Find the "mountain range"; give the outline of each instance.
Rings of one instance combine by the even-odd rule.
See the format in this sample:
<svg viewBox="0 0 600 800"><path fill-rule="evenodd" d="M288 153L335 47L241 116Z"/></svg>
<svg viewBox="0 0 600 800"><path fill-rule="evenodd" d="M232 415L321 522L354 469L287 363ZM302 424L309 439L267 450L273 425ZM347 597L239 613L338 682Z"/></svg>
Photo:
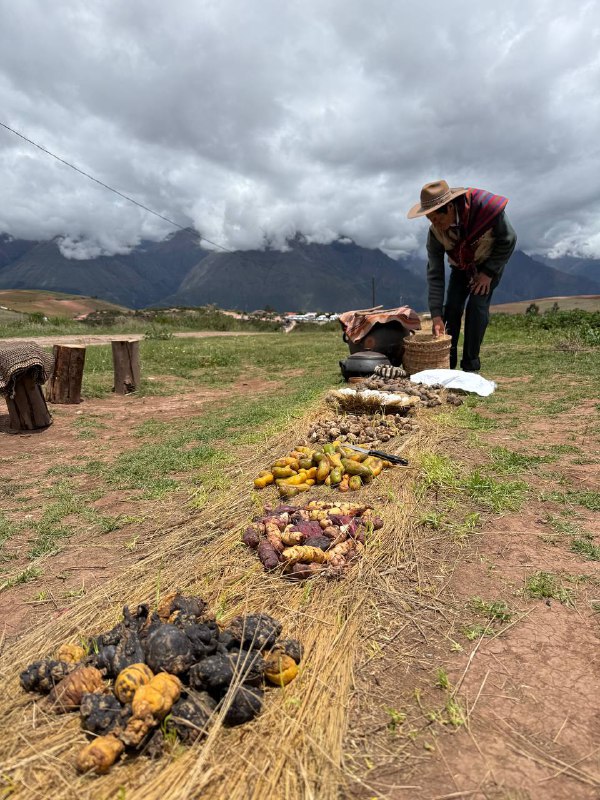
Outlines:
<svg viewBox="0 0 600 800"><path fill-rule="evenodd" d="M85 260L68 259L60 251L60 237L45 241L16 239L6 234L0 235L0 289L40 289L92 296L132 308L152 306L192 306L215 304L222 308L250 310L268 307L281 311L340 311L380 304L389 307L407 304L417 310L427 309L427 290L424 261L415 256L394 260L380 250L363 248L348 240L338 240L326 245L310 243L300 235L289 241L287 250L213 251L202 248L200 238L193 230L181 230L159 242L143 241L125 255L101 256ZM600 294L600 260L568 258L553 260L516 251L507 266L502 280L494 295L494 302L501 303L551 296Z"/></svg>

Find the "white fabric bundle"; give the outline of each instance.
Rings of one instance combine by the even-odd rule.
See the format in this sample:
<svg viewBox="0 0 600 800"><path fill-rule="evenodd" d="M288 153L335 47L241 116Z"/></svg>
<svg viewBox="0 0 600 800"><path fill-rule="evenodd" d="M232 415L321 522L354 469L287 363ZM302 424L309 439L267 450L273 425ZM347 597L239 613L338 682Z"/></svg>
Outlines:
<svg viewBox="0 0 600 800"><path fill-rule="evenodd" d="M449 369L429 369L417 373L411 376L410 381L417 384L423 384L429 386L441 386L448 389L455 389L477 394L484 397L491 395L497 387L496 383L488 380L476 373L462 371Z"/></svg>

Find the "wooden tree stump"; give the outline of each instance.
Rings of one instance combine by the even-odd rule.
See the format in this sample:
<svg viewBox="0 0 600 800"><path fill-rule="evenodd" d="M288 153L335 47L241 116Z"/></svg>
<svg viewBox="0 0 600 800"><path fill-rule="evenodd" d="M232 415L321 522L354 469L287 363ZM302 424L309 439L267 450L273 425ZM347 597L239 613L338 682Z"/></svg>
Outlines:
<svg viewBox="0 0 600 800"><path fill-rule="evenodd" d="M81 402L81 390L86 350L85 346L75 345L54 345L53 349L54 361L54 368L46 389L46 397L49 402L59 404L77 404Z"/></svg>
<svg viewBox="0 0 600 800"><path fill-rule="evenodd" d="M10 429L15 431L34 430L48 427L52 422L52 418L45 401L41 386L36 381L32 372L25 372L16 379L14 389L14 397L6 397L9 414Z"/></svg>
<svg viewBox="0 0 600 800"><path fill-rule="evenodd" d="M121 341L112 341L112 350L114 373L114 390L116 394L123 395L137 391L140 387L141 381L140 372L139 349L139 341L135 340L125 340Z"/></svg>

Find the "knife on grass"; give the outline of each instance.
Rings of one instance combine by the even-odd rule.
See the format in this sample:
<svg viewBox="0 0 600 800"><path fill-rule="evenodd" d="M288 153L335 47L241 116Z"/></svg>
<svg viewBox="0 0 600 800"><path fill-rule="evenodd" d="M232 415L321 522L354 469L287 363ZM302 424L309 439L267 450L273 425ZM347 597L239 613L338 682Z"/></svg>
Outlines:
<svg viewBox="0 0 600 800"><path fill-rule="evenodd" d="M368 449L355 445L344 442L342 446L355 451L387 460L389 463L407 466L409 464L408 460L401 457L373 449Z"/></svg>

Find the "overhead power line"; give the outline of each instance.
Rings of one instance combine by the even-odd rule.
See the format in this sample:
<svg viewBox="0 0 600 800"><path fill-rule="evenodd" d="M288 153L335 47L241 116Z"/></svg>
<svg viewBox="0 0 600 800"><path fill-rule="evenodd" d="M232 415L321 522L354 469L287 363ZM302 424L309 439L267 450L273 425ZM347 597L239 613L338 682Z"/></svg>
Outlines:
<svg viewBox="0 0 600 800"><path fill-rule="evenodd" d="M3 122L0 120L0 125L7 130L38 149L75 171L106 189L168 223L181 230L191 233L188 227L182 225L152 209L102 181L68 161L62 158ZM209 239L201 234L197 234L200 239L226 252L237 255L236 251L234 251ZM256 263L244 256L240 256L253 263Z"/></svg>

